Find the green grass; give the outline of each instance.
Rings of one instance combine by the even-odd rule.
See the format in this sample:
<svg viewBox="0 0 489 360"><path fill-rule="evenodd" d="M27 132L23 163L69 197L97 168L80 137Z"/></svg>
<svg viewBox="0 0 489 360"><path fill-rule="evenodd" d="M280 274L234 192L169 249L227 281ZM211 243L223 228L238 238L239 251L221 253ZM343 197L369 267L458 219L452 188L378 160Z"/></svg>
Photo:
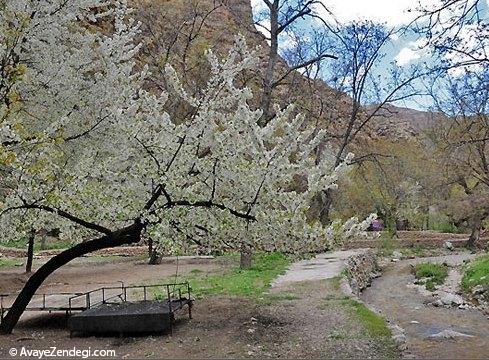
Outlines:
<svg viewBox="0 0 489 360"><path fill-rule="evenodd" d="M19 260L15 259L5 258L0 258L0 268L7 267L19 266L23 264L23 262Z"/></svg>
<svg viewBox="0 0 489 360"><path fill-rule="evenodd" d="M341 301L342 305L344 306L356 316L365 327L370 336L375 337L390 337L391 335L390 329L389 329L385 320L374 312L369 309L363 304L355 300L351 299L345 299Z"/></svg>
<svg viewBox="0 0 489 360"><path fill-rule="evenodd" d="M463 233L463 229L459 228L453 224L447 216L443 214L439 213L437 214L432 214L430 217L429 226L429 230L432 230L445 233Z"/></svg>
<svg viewBox="0 0 489 360"><path fill-rule="evenodd" d="M470 292L475 286L480 285L489 288L489 255L485 255L476 259L466 266L462 279L461 283L462 287L465 291ZM489 290L484 293L485 298L489 298Z"/></svg>
<svg viewBox="0 0 489 360"><path fill-rule="evenodd" d="M68 241L62 241L58 240L54 242L52 238L46 241L45 250L55 250L64 249L68 248L72 246L72 242ZM28 238L21 238L16 240L11 240L1 243L2 246L11 248L20 249L27 249ZM34 246L34 251L37 252L41 250L41 243L39 239L36 239Z"/></svg>
<svg viewBox="0 0 489 360"><path fill-rule="evenodd" d="M425 285L426 289L432 291L435 289L435 285L439 285L443 284L448 274L448 268L446 265L430 263L424 263L416 265L415 270L415 278L420 279L426 278L425 282L417 282Z"/></svg>
<svg viewBox="0 0 489 360"><path fill-rule="evenodd" d="M379 256L385 256L387 257L392 255L394 251L397 246L398 241L392 237L388 232L382 231L377 243L377 252Z"/></svg>
<svg viewBox="0 0 489 360"><path fill-rule="evenodd" d="M420 257L426 256L427 250L427 249L419 245L415 245L414 247L408 248L399 249L399 251L403 253L403 255L407 256L407 257L411 256Z"/></svg>
<svg viewBox="0 0 489 360"><path fill-rule="evenodd" d="M260 253L254 255L253 265L250 269L242 270L238 266L234 266L223 273L215 273L207 274L197 271L193 271L187 276L181 277L176 281L188 281L191 286L193 295L197 298L201 298L218 295L229 295L251 297L260 297L267 290L274 279L288 268L290 261L286 256L278 253L270 253L268 254ZM167 280L174 281L175 277ZM273 297L270 301L276 301Z"/></svg>

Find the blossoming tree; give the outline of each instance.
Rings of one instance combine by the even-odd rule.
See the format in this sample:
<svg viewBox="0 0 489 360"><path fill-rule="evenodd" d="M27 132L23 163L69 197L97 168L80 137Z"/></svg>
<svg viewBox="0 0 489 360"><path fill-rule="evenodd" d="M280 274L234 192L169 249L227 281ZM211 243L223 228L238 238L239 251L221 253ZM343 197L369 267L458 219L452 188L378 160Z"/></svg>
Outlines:
<svg viewBox="0 0 489 360"><path fill-rule="evenodd" d="M31 276L2 321L1 332L10 333L36 291L51 273L75 258L100 249L139 242L142 236L150 236L171 249L191 241L210 249L235 249L245 246L266 250L309 251L329 247L339 233L351 237L368 227L368 221L360 223L354 219L333 229L307 223L305 215L312 195L322 189L331 188L348 167L342 163L334 169L325 161L318 163L310 154L325 134L300 130L304 118L293 113L293 106L277 111L277 116L263 128L256 125L262 113L251 109L246 102L252 97L250 90L238 87L233 80L243 69L254 66L254 58L240 37L224 61L208 52L211 72L206 90L198 98L188 95L170 66L166 71L175 91L171 94L152 94L142 90L142 83L147 73L134 68L138 45L133 41L139 25L128 18L129 11L124 2L99 0L28 0L0 1L0 169L1 173L0 224L3 240L23 236L29 229L58 228L61 235L78 243L50 259ZM185 121L176 124L163 109L168 96L179 96L189 103L191 109Z"/></svg>

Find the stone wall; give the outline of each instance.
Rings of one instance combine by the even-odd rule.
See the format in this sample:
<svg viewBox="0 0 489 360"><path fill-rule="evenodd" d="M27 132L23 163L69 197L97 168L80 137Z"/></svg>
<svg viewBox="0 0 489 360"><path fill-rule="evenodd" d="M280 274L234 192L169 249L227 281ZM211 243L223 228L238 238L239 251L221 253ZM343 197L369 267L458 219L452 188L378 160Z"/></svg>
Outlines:
<svg viewBox="0 0 489 360"><path fill-rule="evenodd" d="M349 257L347 261L346 274L350 286L353 293L358 296L361 291L370 285L373 279L380 276L381 270L377 261L377 254L371 250L358 254Z"/></svg>

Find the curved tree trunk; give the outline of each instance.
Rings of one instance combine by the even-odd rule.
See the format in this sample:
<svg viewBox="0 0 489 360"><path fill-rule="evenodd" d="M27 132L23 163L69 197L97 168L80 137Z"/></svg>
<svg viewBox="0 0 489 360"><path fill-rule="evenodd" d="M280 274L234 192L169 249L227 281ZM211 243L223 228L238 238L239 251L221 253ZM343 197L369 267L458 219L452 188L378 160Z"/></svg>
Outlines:
<svg viewBox="0 0 489 360"><path fill-rule="evenodd" d="M137 222L132 225L102 237L78 244L60 253L52 258L42 266L29 278L24 287L3 319L0 326L0 333L7 334L11 333L17 322L31 300L35 293L49 275L72 260L84 255L98 250L130 244L139 242L141 233L143 226L141 223Z"/></svg>

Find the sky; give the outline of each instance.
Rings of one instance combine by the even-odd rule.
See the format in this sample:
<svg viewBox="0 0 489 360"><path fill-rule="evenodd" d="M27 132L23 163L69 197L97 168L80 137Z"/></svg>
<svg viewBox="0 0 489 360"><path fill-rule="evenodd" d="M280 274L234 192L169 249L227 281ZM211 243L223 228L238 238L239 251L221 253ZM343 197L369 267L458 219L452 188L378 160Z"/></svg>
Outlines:
<svg viewBox="0 0 489 360"><path fill-rule="evenodd" d="M438 4L441 0L322 0L325 7L333 13L337 21L346 24L353 21L364 20L368 20L386 25L389 28L395 28L408 24L418 16L419 12L416 10L420 5L429 7ZM392 36L391 41L385 49L386 56L381 64L380 69L387 69L391 67L390 62L394 61L400 67L408 67L426 61L430 61L430 53L420 47L424 40L418 35L410 33L402 36ZM399 105L418 109L422 109L430 105L427 98L419 98L405 101ZM250 0L256 15L265 6L262 0ZM319 6L316 11L326 20L330 15ZM282 46L287 46L288 39L286 37L282 39ZM488 5L489 0L486 0Z"/></svg>

